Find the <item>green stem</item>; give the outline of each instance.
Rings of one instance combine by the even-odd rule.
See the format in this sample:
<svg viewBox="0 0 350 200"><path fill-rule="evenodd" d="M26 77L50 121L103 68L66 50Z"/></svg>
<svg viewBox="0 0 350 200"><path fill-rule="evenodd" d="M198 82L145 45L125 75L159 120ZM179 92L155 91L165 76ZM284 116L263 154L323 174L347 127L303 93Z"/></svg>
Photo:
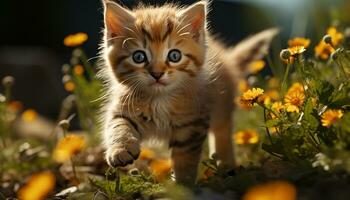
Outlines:
<svg viewBox="0 0 350 200"><path fill-rule="evenodd" d="M291 61L289 59L287 66L284 76L282 83L282 93L284 94L286 90L287 79L292 65Z"/></svg>
<svg viewBox="0 0 350 200"><path fill-rule="evenodd" d="M271 135L267 126L265 126L266 131L271 144L273 144ZM265 125L267 120L266 114L266 110L264 107L264 119Z"/></svg>

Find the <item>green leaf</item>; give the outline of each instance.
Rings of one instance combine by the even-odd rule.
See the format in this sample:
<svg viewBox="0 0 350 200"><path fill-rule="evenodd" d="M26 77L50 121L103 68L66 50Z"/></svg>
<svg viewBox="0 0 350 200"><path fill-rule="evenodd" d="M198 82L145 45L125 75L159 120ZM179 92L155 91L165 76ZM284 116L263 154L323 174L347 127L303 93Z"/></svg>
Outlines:
<svg viewBox="0 0 350 200"><path fill-rule="evenodd" d="M270 119L272 120L267 120L266 122L266 126L269 128L274 127L280 124L281 122L281 120L279 119Z"/></svg>
<svg viewBox="0 0 350 200"><path fill-rule="evenodd" d="M329 82L324 80L318 80L320 81L316 81L316 92L319 98L320 102L321 103L326 105L330 103L330 98L332 94L335 89L333 85Z"/></svg>

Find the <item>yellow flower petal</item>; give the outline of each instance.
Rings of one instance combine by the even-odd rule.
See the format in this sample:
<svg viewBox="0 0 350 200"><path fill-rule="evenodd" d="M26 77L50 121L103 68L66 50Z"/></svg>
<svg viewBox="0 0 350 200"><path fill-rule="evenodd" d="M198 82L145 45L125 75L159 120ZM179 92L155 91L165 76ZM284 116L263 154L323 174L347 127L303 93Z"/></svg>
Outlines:
<svg viewBox="0 0 350 200"><path fill-rule="evenodd" d="M265 67L266 63L262 60L257 60L259 61L255 61L249 64L248 69L249 72L253 74L255 74L262 70Z"/></svg>
<svg viewBox="0 0 350 200"><path fill-rule="evenodd" d="M85 33L75 33L77 34L73 34L66 36L68 37L65 37L63 42L65 46L72 47L78 46L83 44L83 43L87 41L88 37L89 36Z"/></svg>
<svg viewBox="0 0 350 200"><path fill-rule="evenodd" d="M155 157L155 152L152 150L148 148L142 148L140 154L139 159L144 160L153 160Z"/></svg>
<svg viewBox="0 0 350 200"><path fill-rule="evenodd" d="M150 167L157 181L161 182L161 181L165 180L166 177L169 176L172 168L172 164L171 159L156 159L158 160L154 160L150 163Z"/></svg>
<svg viewBox="0 0 350 200"><path fill-rule="evenodd" d="M341 110L339 110L329 109L322 114L321 118L322 126L329 127L334 124L340 119L341 119L343 115L343 111Z"/></svg>
<svg viewBox="0 0 350 200"><path fill-rule="evenodd" d="M274 181L276 182L272 182L256 186L249 189L247 193L243 196L242 200L296 200L297 196L297 191L294 185L284 181Z"/></svg>
<svg viewBox="0 0 350 200"><path fill-rule="evenodd" d="M85 146L85 141L83 137L83 136L76 135L72 134L69 134L60 140L56 146L53 152L53 159L58 162L64 162L68 160L73 156L79 153Z"/></svg>
<svg viewBox="0 0 350 200"><path fill-rule="evenodd" d="M249 129L241 131L240 131L234 134L234 142L239 145L252 144L256 144L259 140L259 136L257 132L253 130Z"/></svg>
<svg viewBox="0 0 350 200"><path fill-rule="evenodd" d="M70 92L74 91L75 87L75 83L74 85L73 81L69 81L65 83L64 86L65 90L69 92Z"/></svg>
<svg viewBox="0 0 350 200"><path fill-rule="evenodd" d="M31 109L27 109L27 110L23 112L22 116L22 120L26 122L31 122L35 121L38 117L38 113L35 110Z"/></svg>
<svg viewBox="0 0 350 200"><path fill-rule="evenodd" d="M84 72L84 67L81 65L75 65L73 69L74 73L77 75L82 75Z"/></svg>
<svg viewBox="0 0 350 200"><path fill-rule="evenodd" d="M43 200L54 188L56 179L53 173L48 171L49 172L44 172L36 174L31 176L27 184L20 189L18 193L18 198L21 200Z"/></svg>
<svg viewBox="0 0 350 200"><path fill-rule="evenodd" d="M302 46L306 48L310 45L310 40L305 38L297 37L289 40L288 41L288 45L289 47Z"/></svg>

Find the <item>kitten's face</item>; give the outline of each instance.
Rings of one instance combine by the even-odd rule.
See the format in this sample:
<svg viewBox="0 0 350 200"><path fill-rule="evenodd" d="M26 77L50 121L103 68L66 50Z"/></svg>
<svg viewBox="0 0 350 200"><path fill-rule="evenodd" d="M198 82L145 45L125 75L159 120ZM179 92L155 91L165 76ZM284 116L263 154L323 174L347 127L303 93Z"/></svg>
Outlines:
<svg viewBox="0 0 350 200"><path fill-rule="evenodd" d="M202 67L205 57L205 3L201 2L186 9L180 10L170 6L165 6L157 8L140 8L133 11L129 11L114 3L106 3L105 19L106 29L105 35L106 45L107 63L112 67L116 78L120 82L131 87L140 88L144 90L161 92L182 87L189 87L191 82L198 74Z"/></svg>

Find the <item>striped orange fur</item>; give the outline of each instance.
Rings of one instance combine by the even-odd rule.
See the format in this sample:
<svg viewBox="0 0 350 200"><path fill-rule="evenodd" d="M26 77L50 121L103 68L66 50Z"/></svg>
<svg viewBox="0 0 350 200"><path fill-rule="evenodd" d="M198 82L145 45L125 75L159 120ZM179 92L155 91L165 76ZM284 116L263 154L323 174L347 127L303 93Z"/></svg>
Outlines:
<svg viewBox="0 0 350 200"><path fill-rule="evenodd" d="M265 53L273 37L277 32L274 28L258 34L245 40L236 47L226 48L211 36L207 29L206 18L207 1L200 1L188 7L180 7L170 4L157 7L149 6L139 6L132 10L127 9L113 2L105 1L105 29L104 41L102 45L105 64L101 72L101 76L106 83L106 90L107 101L104 107L102 120L104 124L103 137L108 164L115 167L130 164L138 157L141 142L148 139L155 139L167 142L172 151L173 166L177 182L188 184L193 184L195 180L203 143L208 133L215 134L216 151L222 165L229 167L234 167L234 162L231 137L233 102L236 81L243 68L251 62L262 57Z"/></svg>

